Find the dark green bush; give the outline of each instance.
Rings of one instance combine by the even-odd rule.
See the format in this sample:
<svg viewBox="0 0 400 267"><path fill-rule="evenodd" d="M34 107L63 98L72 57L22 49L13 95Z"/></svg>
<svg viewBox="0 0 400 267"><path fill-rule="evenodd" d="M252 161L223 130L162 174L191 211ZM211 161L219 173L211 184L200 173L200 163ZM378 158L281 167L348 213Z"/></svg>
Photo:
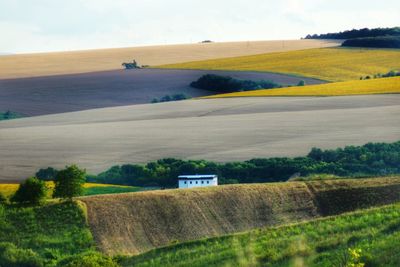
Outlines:
<svg viewBox="0 0 400 267"><path fill-rule="evenodd" d="M49 168L41 169L40 169L35 175L38 179L46 181L50 181L54 180L56 176L58 171L55 169L51 167L47 167Z"/></svg>
<svg viewBox="0 0 400 267"><path fill-rule="evenodd" d="M65 198L72 199L73 197L82 195L84 192L83 185L86 181L86 171L81 169L75 165L70 165L72 166L67 166L64 170L58 171L54 182L55 184L54 192L53 197L58 198Z"/></svg>
<svg viewBox="0 0 400 267"><path fill-rule="evenodd" d="M29 178L21 184L16 192L12 197L10 201L15 202L22 204L39 204L45 199L47 192L47 188L44 182L40 180L35 177L30 177L32 178Z"/></svg>
<svg viewBox="0 0 400 267"><path fill-rule="evenodd" d="M85 252L87 253L82 253L77 255L71 256L59 262L57 266L60 267L114 267L118 267L119 265L112 260L113 259L102 254L95 252Z"/></svg>
<svg viewBox="0 0 400 267"><path fill-rule="evenodd" d="M233 78L229 76L223 76L212 74L206 74L199 78L198 80L191 83L190 86L195 88L213 91L226 93L251 90L264 89L268 89L281 87L282 86L271 81L267 81L261 80L262 81L241 80Z"/></svg>
<svg viewBox="0 0 400 267"><path fill-rule="evenodd" d="M14 244L7 242L0 242L0 266L9 267L40 267L44 266L42 259L34 252L29 249L23 249L17 248Z"/></svg>

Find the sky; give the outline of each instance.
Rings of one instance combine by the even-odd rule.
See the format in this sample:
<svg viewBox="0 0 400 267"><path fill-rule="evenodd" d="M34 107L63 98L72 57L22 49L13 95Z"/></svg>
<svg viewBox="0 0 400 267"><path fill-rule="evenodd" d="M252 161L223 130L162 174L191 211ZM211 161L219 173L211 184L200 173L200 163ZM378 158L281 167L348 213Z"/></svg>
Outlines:
<svg viewBox="0 0 400 267"><path fill-rule="evenodd" d="M219 42L228 41L298 39L308 34L334 32L357 28L391 27L400 25L400 0L377 1L373 0L216 0L0 0L0 53L20 53L75 50L118 47L183 43L194 43L208 39Z"/></svg>

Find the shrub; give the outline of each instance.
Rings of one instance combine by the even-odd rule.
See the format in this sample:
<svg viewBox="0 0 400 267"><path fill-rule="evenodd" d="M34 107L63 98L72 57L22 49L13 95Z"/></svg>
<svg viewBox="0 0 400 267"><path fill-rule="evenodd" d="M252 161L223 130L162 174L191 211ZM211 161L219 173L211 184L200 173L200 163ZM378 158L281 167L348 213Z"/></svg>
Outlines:
<svg viewBox="0 0 400 267"><path fill-rule="evenodd" d="M54 180L56 176L58 171L55 169L51 167L49 167L45 169L40 169L35 175L38 179L46 181L50 181Z"/></svg>
<svg viewBox="0 0 400 267"><path fill-rule="evenodd" d="M155 98L150 102L152 103L168 102L173 101L179 101L189 99L191 98L187 96L186 95L181 93L182 94L175 94L170 96L170 95L163 96L163 97L159 99Z"/></svg>
<svg viewBox="0 0 400 267"><path fill-rule="evenodd" d="M223 76L212 74L206 74L199 78L198 80L191 83L190 86L195 88L207 90L227 93L234 92L251 90L264 89L268 89L280 87L282 86L271 81L267 81L261 80L262 81L242 80L236 79L229 76Z"/></svg>
<svg viewBox="0 0 400 267"><path fill-rule="evenodd" d="M112 258L106 256L96 252L85 252L87 253L83 253L69 257L59 262L57 266L62 267L83 267L81 266L88 267L118 267L118 264L113 261Z"/></svg>
<svg viewBox="0 0 400 267"><path fill-rule="evenodd" d="M137 64L136 60L134 60L131 62L125 63L127 62L122 63L122 66L126 68L124 69L137 69L141 67Z"/></svg>
<svg viewBox="0 0 400 267"><path fill-rule="evenodd" d="M40 267L44 265L42 260L36 253L29 249L23 249L17 248L14 244L7 242L0 242L0 266L15 267Z"/></svg>
<svg viewBox="0 0 400 267"><path fill-rule="evenodd" d="M31 177L21 184L20 185L18 189L11 199L11 201L16 202L23 204L25 203L28 204L39 204L45 199L47 192L47 188L44 182L40 180L35 177Z"/></svg>
<svg viewBox="0 0 400 267"><path fill-rule="evenodd" d="M86 171L79 169L76 165L72 165L65 168L65 169L58 172L55 179L55 185L53 197L58 198L56 197L63 198L67 198L71 200L73 197L83 195L83 185L86 181Z"/></svg>
<svg viewBox="0 0 400 267"><path fill-rule="evenodd" d="M304 80L302 80L298 82L297 86L305 86L306 84Z"/></svg>

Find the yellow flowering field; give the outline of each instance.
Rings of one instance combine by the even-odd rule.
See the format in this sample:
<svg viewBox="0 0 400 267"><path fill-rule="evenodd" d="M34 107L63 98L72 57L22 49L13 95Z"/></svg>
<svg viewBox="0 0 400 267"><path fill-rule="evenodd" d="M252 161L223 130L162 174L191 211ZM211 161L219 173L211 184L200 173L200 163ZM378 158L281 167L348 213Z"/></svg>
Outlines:
<svg viewBox="0 0 400 267"><path fill-rule="evenodd" d="M258 71L280 73L315 78L330 81L337 81L356 80L363 76L378 74L400 69L400 50L392 49L343 48L321 48L317 49L312 49L284 52L272 53L238 57L218 59L166 65L160 66L160 68L193 69L220 70L254 71Z"/></svg>
<svg viewBox="0 0 400 267"><path fill-rule="evenodd" d="M290 87L274 89L268 89L248 91L208 96L202 98L213 98L236 97L250 97L273 96L336 96L351 95L374 94L387 94L400 93L400 77L392 77L390 78L384 78L365 80L359 80L322 84L318 85L302 86Z"/></svg>

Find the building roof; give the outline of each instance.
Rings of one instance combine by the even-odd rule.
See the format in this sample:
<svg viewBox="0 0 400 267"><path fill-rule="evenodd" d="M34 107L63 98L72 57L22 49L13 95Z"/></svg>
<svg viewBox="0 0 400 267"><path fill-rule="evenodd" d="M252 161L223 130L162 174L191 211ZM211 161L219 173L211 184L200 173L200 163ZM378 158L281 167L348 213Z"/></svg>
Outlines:
<svg viewBox="0 0 400 267"><path fill-rule="evenodd" d="M211 174L213 175L182 175L178 176L178 179L182 180L195 179L212 179L217 178L217 175Z"/></svg>

